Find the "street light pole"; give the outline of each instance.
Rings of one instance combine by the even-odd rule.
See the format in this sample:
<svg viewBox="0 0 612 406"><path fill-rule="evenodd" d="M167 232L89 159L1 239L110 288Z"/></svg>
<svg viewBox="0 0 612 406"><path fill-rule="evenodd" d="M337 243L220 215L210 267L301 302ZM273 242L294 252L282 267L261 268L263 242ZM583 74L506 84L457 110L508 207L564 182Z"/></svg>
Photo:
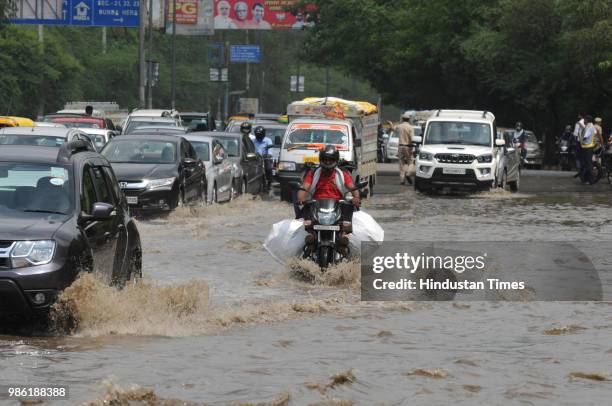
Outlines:
<svg viewBox="0 0 612 406"><path fill-rule="evenodd" d="M174 110L176 106L176 22L177 24L176 17L176 10L177 0L173 0L173 9L172 13L173 17L172 40L172 68L171 79L171 109Z"/></svg>
<svg viewBox="0 0 612 406"><path fill-rule="evenodd" d="M139 107L144 109L145 105L145 38L145 17L146 9L144 1L140 1L139 4Z"/></svg>
<svg viewBox="0 0 612 406"><path fill-rule="evenodd" d="M149 0L149 8L148 23L149 27L148 48L148 71L147 91L148 95L147 100L147 105L148 109L152 109L152 88L153 68L152 63L153 55L152 57L153 47L153 0Z"/></svg>

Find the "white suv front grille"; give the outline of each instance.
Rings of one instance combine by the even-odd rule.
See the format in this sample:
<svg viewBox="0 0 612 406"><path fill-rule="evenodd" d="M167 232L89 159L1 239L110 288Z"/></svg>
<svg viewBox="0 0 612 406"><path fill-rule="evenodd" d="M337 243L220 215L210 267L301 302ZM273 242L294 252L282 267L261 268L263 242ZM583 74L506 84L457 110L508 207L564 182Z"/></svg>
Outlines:
<svg viewBox="0 0 612 406"><path fill-rule="evenodd" d="M435 155L436 160L441 163L462 164L470 164L477 158L473 155L469 154L445 153L440 153Z"/></svg>

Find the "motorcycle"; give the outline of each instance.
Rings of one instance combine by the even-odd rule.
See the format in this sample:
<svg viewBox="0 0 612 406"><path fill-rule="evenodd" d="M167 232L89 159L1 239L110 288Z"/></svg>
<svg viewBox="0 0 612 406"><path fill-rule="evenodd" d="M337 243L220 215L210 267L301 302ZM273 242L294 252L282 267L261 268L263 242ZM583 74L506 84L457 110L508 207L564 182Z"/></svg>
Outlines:
<svg viewBox="0 0 612 406"><path fill-rule="evenodd" d="M559 143L559 152L558 150L559 158L559 163L562 171L567 171L571 170L571 164L574 160L573 155L570 149L570 145L568 140L561 140Z"/></svg>
<svg viewBox="0 0 612 406"><path fill-rule="evenodd" d="M350 252L347 235L352 232L352 224L350 220L354 211L357 210L350 201L329 199L311 200L304 202L303 212L304 218L304 227L313 241L307 242L304 252L303 257L317 263L322 271L326 270L329 266L349 257ZM368 187L368 182L364 180L348 191L348 193Z"/></svg>

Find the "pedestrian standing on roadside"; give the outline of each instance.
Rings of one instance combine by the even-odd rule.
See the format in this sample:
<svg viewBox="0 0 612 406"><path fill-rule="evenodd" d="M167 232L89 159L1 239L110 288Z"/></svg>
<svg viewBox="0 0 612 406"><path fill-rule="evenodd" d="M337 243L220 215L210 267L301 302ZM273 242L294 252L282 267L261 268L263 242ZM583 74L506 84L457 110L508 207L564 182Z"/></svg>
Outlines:
<svg viewBox="0 0 612 406"><path fill-rule="evenodd" d="M581 145L582 163L582 182L590 185L593 184L592 172L593 164L593 151L596 144L596 130L594 126L592 117L588 115L584 117L585 127L581 140L580 147Z"/></svg>
<svg viewBox="0 0 612 406"><path fill-rule="evenodd" d="M577 172L574 176L575 178L581 176L582 166L582 151L580 146L581 142L582 134L585 127L584 116L580 113L578 115L578 120L575 124L573 134L575 139L575 143L578 147L576 148L575 161Z"/></svg>
<svg viewBox="0 0 612 406"><path fill-rule="evenodd" d="M408 184L412 184L412 173L411 173L413 166L412 141L414 134L414 130L410 122L413 115L409 112L404 112L401 117L401 123L394 130L397 131L399 140L398 147L399 172L402 185Z"/></svg>

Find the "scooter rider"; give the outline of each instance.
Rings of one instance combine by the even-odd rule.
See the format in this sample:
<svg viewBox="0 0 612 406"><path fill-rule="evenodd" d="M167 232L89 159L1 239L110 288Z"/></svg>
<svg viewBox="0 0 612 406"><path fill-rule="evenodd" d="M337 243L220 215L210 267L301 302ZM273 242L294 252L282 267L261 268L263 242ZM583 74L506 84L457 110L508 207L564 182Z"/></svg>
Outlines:
<svg viewBox="0 0 612 406"><path fill-rule="evenodd" d="M298 191L297 200L299 204L303 204L308 194L310 194L312 199L329 199L340 200L344 199L345 191L352 189L354 185L349 173L345 170L338 168L339 158L339 153L335 146L331 145L327 145L319 152L319 158L320 166L314 170L308 172L304 179L302 188ZM360 205L360 197L358 189L352 191L352 203L357 209ZM309 234L306 238L306 250L310 249L314 243L314 234ZM348 238L344 235L340 235L340 244L348 246ZM344 219L343 220L349 221L352 219Z"/></svg>
<svg viewBox="0 0 612 406"><path fill-rule="evenodd" d="M273 142L266 136L266 132L265 128L261 126L257 126L254 130L254 135L250 136L253 143L255 147L257 153L264 157L264 165L267 187L268 188L270 187L272 179L272 161L269 156L268 149L273 146Z"/></svg>

